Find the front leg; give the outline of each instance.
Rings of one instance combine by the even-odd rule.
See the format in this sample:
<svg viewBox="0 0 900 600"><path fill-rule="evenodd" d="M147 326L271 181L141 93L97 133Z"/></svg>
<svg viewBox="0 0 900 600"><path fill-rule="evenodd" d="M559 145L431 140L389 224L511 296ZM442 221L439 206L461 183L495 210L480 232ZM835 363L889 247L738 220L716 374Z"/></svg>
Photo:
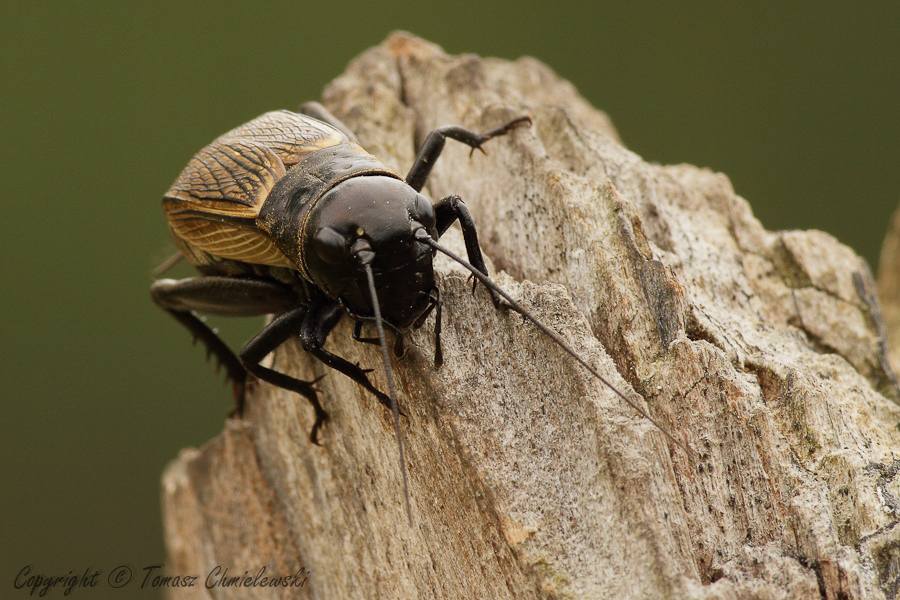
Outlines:
<svg viewBox="0 0 900 600"><path fill-rule="evenodd" d="M477 149L484 152L481 146L490 139L506 134L511 130L518 127L531 125L531 117L524 116L515 119L501 126L482 134L476 133L456 125L448 125L437 128L428 135L413 165L406 178L406 182L417 191L421 191L432 169L435 162L442 152L447 138L453 139L469 146L473 151Z"/></svg>
<svg viewBox="0 0 900 600"><path fill-rule="evenodd" d="M451 226L454 221L458 221L462 230L468 259L471 264L485 275L489 275L481 250L477 235L476 226L464 202L455 194L442 199L434 204L437 231L439 238ZM488 289L495 306L499 307L503 303L493 290ZM473 293L477 281L473 279Z"/></svg>
<svg viewBox="0 0 900 600"><path fill-rule="evenodd" d="M305 350L324 363L347 376L377 397L380 402L387 407L391 409L391 399L372 385L369 381L364 370L357 365L351 363L345 359L330 352L323 347L327 337L343 316L343 308L337 303L329 300L317 303L312 305L302 324L300 335L301 344Z"/></svg>
<svg viewBox="0 0 900 600"><path fill-rule="evenodd" d="M261 365L259 361L301 329L309 310L304 304L279 315L245 345L240 354L240 359L247 370L260 379L274 385L297 393L307 398L315 412L315 420L309 439L318 446L318 431L322 424L328 419L328 415L319 402L313 382L303 381Z"/></svg>

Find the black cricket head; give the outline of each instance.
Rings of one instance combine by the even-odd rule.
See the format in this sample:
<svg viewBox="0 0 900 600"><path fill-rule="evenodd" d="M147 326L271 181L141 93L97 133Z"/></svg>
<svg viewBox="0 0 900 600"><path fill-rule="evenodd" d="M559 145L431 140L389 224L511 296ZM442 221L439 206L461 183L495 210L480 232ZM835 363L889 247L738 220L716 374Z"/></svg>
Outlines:
<svg viewBox="0 0 900 600"><path fill-rule="evenodd" d="M375 313L363 263L371 267L383 319L398 330L408 327L434 303L430 293L435 288L433 268L434 249L417 241L415 231L423 229L436 238L434 210L430 200L400 180L385 176L360 176L341 182L321 198L307 225L307 246L304 250L307 266L315 284L332 297L340 299L352 314L371 318Z"/></svg>

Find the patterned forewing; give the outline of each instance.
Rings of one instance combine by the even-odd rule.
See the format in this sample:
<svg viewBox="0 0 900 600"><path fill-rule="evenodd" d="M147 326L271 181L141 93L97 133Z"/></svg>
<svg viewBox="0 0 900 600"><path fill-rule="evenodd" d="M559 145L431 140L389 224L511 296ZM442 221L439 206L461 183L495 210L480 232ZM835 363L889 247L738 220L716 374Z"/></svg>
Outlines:
<svg viewBox="0 0 900 600"><path fill-rule="evenodd" d="M345 136L324 123L286 111L267 113L221 136L194 156L164 197L163 204L178 246L192 263L201 264L227 259L257 264L291 267L292 263L280 252L270 238L254 224L260 208L274 185L285 174L287 169L317 150L345 142Z"/></svg>
<svg viewBox="0 0 900 600"><path fill-rule="evenodd" d="M347 137L327 124L306 116L286 111L273 111L265 114L221 136L217 141L229 139L246 139L261 143L274 151L287 167L293 166L311 152L349 141Z"/></svg>

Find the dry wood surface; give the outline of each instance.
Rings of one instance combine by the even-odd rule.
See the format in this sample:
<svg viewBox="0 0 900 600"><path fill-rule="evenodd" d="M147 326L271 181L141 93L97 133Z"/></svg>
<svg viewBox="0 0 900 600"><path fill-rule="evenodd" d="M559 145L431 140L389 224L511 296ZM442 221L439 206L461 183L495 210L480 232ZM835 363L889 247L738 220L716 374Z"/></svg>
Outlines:
<svg viewBox="0 0 900 600"><path fill-rule="evenodd" d="M319 448L307 440L314 416L305 399L265 384L254 386L244 420L227 422L222 433L199 450L184 450L164 474L163 496L169 572L206 574L219 564L235 575L265 567L274 576L309 570L304 588L227 588L174 590L172 598L872 598L896 598L900 589L900 411L872 274L862 258L820 231L766 231L724 175L688 165L651 165L623 146L610 121L542 63L528 57L511 62L468 55L449 56L436 46L407 34L396 34L356 59L325 91L322 102L358 134L361 145L404 174L428 131L449 122L484 131L526 113L534 125L489 142L484 156L450 140L425 189L431 199L459 193L473 214L495 281L559 334L593 366L689 448L683 450L516 314L495 310L483 287L473 295L464 270L439 257L435 262L443 297L443 367L434 367L433 317L407 338L408 354L392 364L401 402L414 523L407 524L392 418L371 394L288 343L274 354L274 367L306 380L325 375L319 385L329 418ZM375 386L386 389L378 348L351 340L352 324L346 319L329 338L329 349L370 369ZM441 239L462 253L461 236L455 227Z"/></svg>

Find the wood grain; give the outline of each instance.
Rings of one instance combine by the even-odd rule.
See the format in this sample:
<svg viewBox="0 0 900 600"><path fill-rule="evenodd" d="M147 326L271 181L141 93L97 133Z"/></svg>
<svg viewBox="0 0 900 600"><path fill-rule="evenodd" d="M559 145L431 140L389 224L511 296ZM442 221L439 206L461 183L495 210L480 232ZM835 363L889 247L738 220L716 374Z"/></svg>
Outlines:
<svg viewBox="0 0 900 600"><path fill-rule="evenodd" d="M314 417L305 400L260 383L251 395L244 421L227 423L223 433L198 451L185 451L164 474L163 498L170 573L206 573L216 566L286 575L302 567L311 571L302 590L254 589L253 597L378 598L894 598L900 588L900 439L896 379L886 359L874 283L865 262L830 236L818 231L766 232L724 175L688 165L650 165L621 144L608 118L585 102L573 87L533 58L510 62L467 55L453 56L409 34L396 34L356 59L325 91L323 102L356 133L362 146L402 173L413 162L415 145L434 127L451 122L484 131L520 114L530 114L535 125L489 143L486 157L450 142L425 189L433 199L457 192L471 209L497 281L691 449L684 452L516 315L495 310L482 288L473 297L462 270L439 257L436 267L444 298L444 366L433 366L432 318L408 339L410 352L392 365L400 390L415 525L407 525L391 417L373 397L288 344L274 354L276 368L307 379L322 375L323 404L331 415L318 448L307 441ZM341 324L328 342L331 350L374 370L375 385L385 387L377 348L353 342L349 323ZM176 590L172 598L244 598L247 589ZM444 237L450 247L463 251L455 228Z"/></svg>

